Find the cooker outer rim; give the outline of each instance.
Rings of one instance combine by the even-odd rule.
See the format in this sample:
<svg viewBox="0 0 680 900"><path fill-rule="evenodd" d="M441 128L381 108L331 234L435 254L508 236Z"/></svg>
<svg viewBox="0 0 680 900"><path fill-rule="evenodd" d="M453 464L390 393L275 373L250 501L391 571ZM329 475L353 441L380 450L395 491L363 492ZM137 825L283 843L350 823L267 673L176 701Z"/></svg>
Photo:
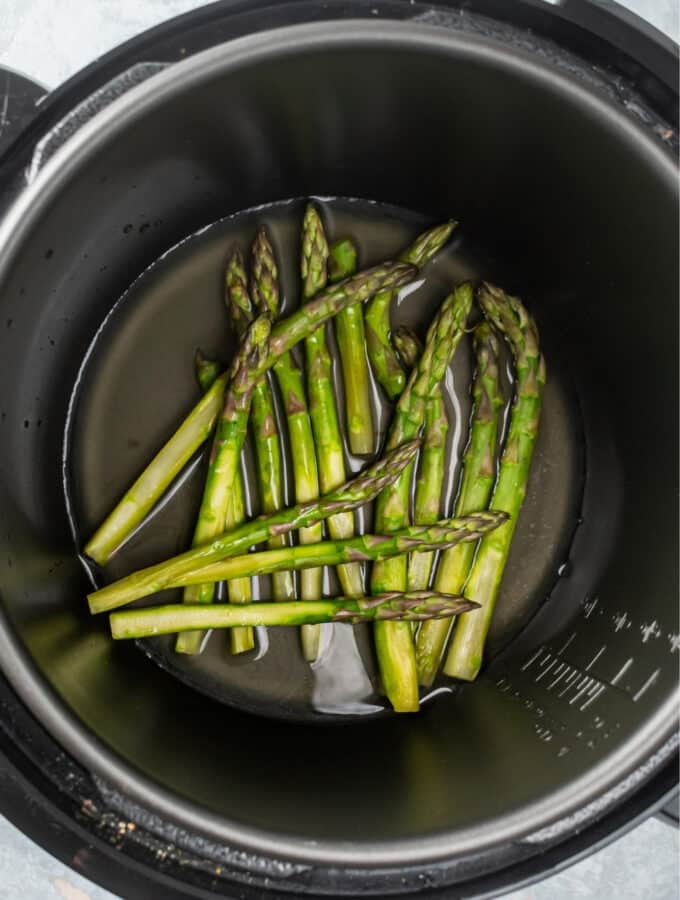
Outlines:
<svg viewBox="0 0 680 900"><path fill-rule="evenodd" d="M173 92L177 85L187 86L221 69L227 70L266 53L293 52L290 32L296 30L295 52L348 41L370 43L378 39L397 45L426 46L436 52L454 51L484 59L502 60L509 68L532 74L586 104L605 117L611 117L646 154L652 163L663 167L674 180L675 164L670 151L652 140L645 129L580 84L527 56L486 39L455 35L432 27L357 20L336 25L331 36L323 24L303 25L262 33L229 42L228 60L222 44L175 65L138 86L103 110L51 158L35 180L20 196L0 226L0 281L31 222L57 190L57 184L76 170L81 160L110 138L110 134ZM253 829L233 828L177 799L168 791L150 789L130 766L124 765L94 737L88 738L84 730L33 668L27 654L7 627L0 632L0 657L8 678L28 706L70 752L98 774L150 808L197 831L208 832L217 839L271 857L342 866L354 862L358 848L320 842L313 847ZM638 768L638 764L665 745L677 728L677 698L669 698L631 743L636 749L625 747L586 776L531 809L505 817L490 827L457 837L456 856L520 839L586 806L589 797L600 796ZM366 866L401 866L407 863L422 865L453 856L449 838L394 842L388 851L378 847L371 853L361 844L362 860Z"/></svg>

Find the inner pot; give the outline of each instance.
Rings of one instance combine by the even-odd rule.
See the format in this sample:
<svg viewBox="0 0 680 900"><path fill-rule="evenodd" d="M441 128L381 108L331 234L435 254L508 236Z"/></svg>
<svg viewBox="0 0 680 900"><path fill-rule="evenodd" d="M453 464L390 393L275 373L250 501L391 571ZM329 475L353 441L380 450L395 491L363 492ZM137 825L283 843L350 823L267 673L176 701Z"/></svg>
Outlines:
<svg viewBox="0 0 680 900"><path fill-rule="evenodd" d="M149 80L100 114L48 162L7 218L0 237L1 361L4 377L0 380L3 609L0 658L9 679L57 740L111 786L174 821L235 846L270 855L329 865L392 866L466 855L503 842L526 839L609 790L631 790L625 778L667 742L674 730L677 683L677 223L676 173L672 157L653 133L575 78L481 37L451 35L424 26L349 22L276 31L209 50ZM568 364L584 432L585 478L582 518L571 543L567 569L518 638L470 685L433 703L419 717L392 717L335 728L269 720L228 709L171 678L131 646L112 645L103 622L90 619L83 600L88 584L71 539L62 486L62 446L69 401L84 354L114 301L145 268L182 238L225 215L263 203L308 195L363 197L463 223L466 239L482 248L500 282L523 297ZM169 401L168 434L177 415Z"/></svg>

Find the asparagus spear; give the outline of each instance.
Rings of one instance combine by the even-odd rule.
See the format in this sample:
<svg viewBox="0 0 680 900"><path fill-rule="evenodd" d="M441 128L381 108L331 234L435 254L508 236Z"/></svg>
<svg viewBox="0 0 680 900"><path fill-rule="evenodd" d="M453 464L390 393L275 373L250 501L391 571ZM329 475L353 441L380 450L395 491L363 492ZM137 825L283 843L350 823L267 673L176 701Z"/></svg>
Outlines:
<svg viewBox="0 0 680 900"><path fill-rule="evenodd" d="M448 430L448 421L441 390L437 390L427 403L424 431L424 441L416 481L414 505L414 521L418 524L428 524L436 521L440 514L441 499L444 476L446 443ZM408 568L408 590L424 589L429 585L434 559L433 553L414 552L410 558Z"/></svg>
<svg viewBox="0 0 680 900"><path fill-rule="evenodd" d="M225 388L230 373L224 373L188 415L176 432L147 466L85 546L84 551L90 558L103 565L125 541L158 501L175 478L197 450L210 435L223 405ZM329 288L311 302L277 324L272 330L269 342L269 352L251 374L255 384L283 353L291 349L311 332L348 305L365 301L379 290L396 288L412 280L418 271L412 265L387 263L372 268Z"/></svg>
<svg viewBox="0 0 680 900"><path fill-rule="evenodd" d="M431 524L439 519L444 475L446 442L448 422L440 385L427 402L426 408L423 445L416 481L414 505L414 521L418 524ZM429 584L434 558L433 552L414 552L408 561L408 590L424 590ZM418 337L409 329L403 327L394 331L394 343L404 364L409 371L413 369L421 352Z"/></svg>
<svg viewBox="0 0 680 900"><path fill-rule="evenodd" d="M225 529L231 529L246 519L244 489L241 472L234 481L234 490L227 506L227 513L225 519ZM200 387L204 392L210 389L211 385L220 373L220 365L217 361L206 358L199 349L196 353L194 361L196 377ZM231 652L237 654L251 650L255 647L254 632L252 628L233 628L230 633ZM230 603L249 603L252 598L250 579L246 577L234 579L228 583L227 588Z"/></svg>
<svg viewBox="0 0 680 900"><path fill-rule="evenodd" d="M470 598L482 605L478 620L465 616L458 620L444 668L447 675L470 681L477 676L482 662L484 642L489 628L497 595L518 517L525 497L527 481L538 430L543 390L546 378L545 363L539 349L539 336L534 322L519 299L506 295L500 288L484 283L477 295L484 314L504 337L513 355L516 373L514 397L508 430L490 505L509 514L509 520L492 535L483 540L472 565L466 590Z"/></svg>
<svg viewBox="0 0 680 900"><path fill-rule="evenodd" d="M280 509L285 505L283 495L284 485L282 452L278 430L273 395L267 372L254 388L252 401L251 424L254 441L258 487L263 513L269 513ZM254 310L248 286L243 258L239 249L235 248L231 254L226 273L226 304L236 333L241 336L254 316ZM295 599L295 585L292 573L283 571L274 574L272 580L273 598L278 601ZM273 535L268 542L269 549L289 546L289 535Z"/></svg>
<svg viewBox="0 0 680 900"><path fill-rule="evenodd" d="M332 378L332 363L326 340L325 330L321 327L305 340L307 386L311 419L319 465L320 492L325 495L347 479L342 436L339 422ZM301 261L301 271L303 287L303 298L307 302L326 286L329 249L320 216L313 205L309 204L304 215ZM347 596L359 596L365 592L360 563L351 563L338 566L337 573L343 593ZM331 538L338 540L349 538L354 534L354 517L352 511L328 517L327 525ZM317 625L304 629L305 641L309 644L318 643L320 633ZM302 599L314 599L303 595Z"/></svg>
<svg viewBox="0 0 680 900"><path fill-rule="evenodd" d="M240 470L234 481L234 486L225 517L225 530L230 530L246 521L246 514L243 475ZM245 604L252 602L252 589L250 576L242 576L227 580L227 590L229 602L233 604ZM230 650L235 655L249 651L255 648L255 637L254 630L250 627L235 627L230 632Z"/></svg>
<svg viewBox="0 0 680 900"><path fill-rule="evenodd" d="M381 596L273 603L261 602L243 605L216 604L209 606L170 605L112 613L110 617L111 634L114 639L137 639L171 633L183 629L231 628L256 625L275 626L301 625L306 623L345 622L353 623L382 620L417 622L438 616L447 616L475 609L475 604L463 598L424 592L412 594L387 594Z"/></svg>
<svg viewBox="0 0 680 900"><path fill-rule="evenodd" d="M405 326L398 326L393 333L392 338L395 349L402 364L408 373L415 367L422 352L422 343L413 330Z"/></svg>
<svg viewBox="0 0 680 900"><path fill-rule="evenodd" d="M370 382L363 309L359 306L351 306L339 313L335 321L335 330L343 376L348 439L350 451L356 455L369 455L373 453L375 442L373 424L373 414L370 401ZM350 239L343 239L330 246L329 267L329 279L334 282L351 275L357 270L357 249Z"/></svg>
<svg viewBox="0 0 680 900"><path fill-rule="evenodd" d="M217 379L222 373L223 369L219 361L210 359L204 355L200 349L195 352L194 363L195 372L198 384L203 393L207 393Z"/></svg>
<svg viewBox="0 0 680 900"><path fill-rule="evenodd" d="M503 403L499 385L498 354L498 341L488 323L483 322L475 328L473 339L476 367L472 387L473 406L468 443L464 455L460 485L455 506L455 514L461 516L487 507L496 472L495 459L500 414ZM443 619L422 625L416 641L416 655L419 681L421 685L430 686L436 676L451 627L451 620ZM474 557L475 543L446 550L440 557L434 584L436 590L455 593L462 592Z"/></svg>
<svg viewBox="0 0 680 900"><path fill-rule="evenodd" d="M418 434L423 427L428 400L436 393L463 333L473 298L472 287L466 283L458 286L444 301L428 330L425 348L397 405L386 445L390 448ZM414 645L410 626L402 623L375 623L376 648L384 689L395 710L399 712L418 711L419 697ZM408 466L399 478L379 495L376 505L375 531L391 532L401 529L408 521L412 466ZM407 557L397 557L374 565L370 587L374 593L405 589L407 582Z"/></svg>
<svg viewBox="0 0 680 900"><path fill-rule="evenodd" d="M275 364L274 369L282 396L288 427L293 469L293 478L297 502L306 502L319 496L319 473L309 412L305 393L302 373L290 352L285 352ZM252 249L252 294L257 307L262 311L267 310L274 320L279 316L280 298L277 268L273 250L263 225L258 230ZM301 576L300 593L302 599L319 598L322 594L322 568L305 570ZM313 662L318 653L319 639L318 629L304 626L300 634L304 658ZM316 543L322 540L323 532L321 523L299 530L299 539L302 544Z"/></svg>
<svg viewBox="0 0 680 900"><path fill-rule="evenodd" d="M395 480L416 456L420 442L412 439L387 453L351 481L324 497L255 519L201 547L195 548L171 559L133 573L88 595L90 611L94 614L110 610L129 603L136 599L162 590L184 573L225 558L244 553L253 545L266 541L273 535L286 533L322 520L335 513L356 508L370 501L388 484Z"/></svg>
<svg viewBox="0 0 680 900"><path fill-rule="evenodd" d="M506 518L505 514L489 511L478 513L425 526L410 526L388 535L369 534L336 541L325 541L311 545L300 545L273 550L267 550L236 556L207 565L202 565L173 579L167 586L174 587L263 575L288 568L299 570L324 565L336 565L350 561L378 561L415 550L424 552L456 546L461 542L475 541L504 522Z"/></svg>
<svg viewBox="0 0 680 900"><path fill-rule="evenodd" d="M396 399L404 389L406 382L406 377L390 341L390 307L396 291L385 289L375 295L368 305L365 312L365 324L368 355L375 375L390 400ZM428 230L417 237L413 244L404 251L399 258L401 261L411 263L420 268L434 256L448 239L457 224L454 220Z"/></svg>
<svg viewBox="0 0 680 900"><path fill-rule="evenodd" d="M203 494L192 541L194 547L204 544L237 523L228 519L230 513L244 517L243 502L243 488L240 470L240 457L247 426L252 394L255 384L249 374L267 352L271 323L267 316L261 316L250 325L230 369L229 385L223 409L216 427ZM185 589L183 598L185 603L212 603L215 590L213 582L191 586ZM187 632L178 635L175 650L181 653L194 654L200 652L204 634L198 632ZM242 634L238 643L244 647L250 642ZM236 588L236 595L244 593L242 584Z"/></svg>
<svg viewBox="0 0 680 900"><path fill-rule="evenodd" d="M332 243L329 248L328 269L329 279L333 284L354 274L358 268L358 252L356 246L352 240L348 238L343 238ZM336 325L338 320L336 316Z"/></svg>

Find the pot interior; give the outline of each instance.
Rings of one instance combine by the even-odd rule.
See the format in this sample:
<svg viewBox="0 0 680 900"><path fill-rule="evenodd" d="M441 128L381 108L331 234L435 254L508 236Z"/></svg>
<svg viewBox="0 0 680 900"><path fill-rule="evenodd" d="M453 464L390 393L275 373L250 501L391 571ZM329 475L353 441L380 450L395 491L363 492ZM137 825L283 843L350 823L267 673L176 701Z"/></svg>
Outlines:
<svg viewBox="0 0 680 900"><path fill-rule="evenodd" d="M0 340L2 590L7 674L66 746L115 783L219 836L251 843L263 837L301 855L383 853L451 853L498 835L499 821L513 822L517 836L567 807L569 788L590 774L600 786L640 761L631 739L664 714L677 684L677 378L677 202L672 162L653 137L564 77L476 38L458 40L408 26L381 30L363 27L324 37L310 31L297 42L259 38L253 50L212 51L141 88L135 109L121 105L79 151L78 165L56 169L18 225L0 268L3 318ZM239 210L307 195L364 198L418 212L426 222L456 216L461 234L440 274L492 277L523 298L538 321L555 379L544 448L537 460L552 489L537 493L522 515L523 546L552 541L545 573L529 551L516 553L516 575L497 619L498 652L476 683L439 696L418 717L377 716L336 728L325 720L291 722L227 707L162 670L135 646L112 644L103 621L90 619L83 599L89 583L74 546L63 491L63 440L77 376L97 331L119 297L158 257L188 235ZM185 317L165 320L164 311L177 308L177 282L168 277L154 292L128 294L126 328L115 332L120 306L101 332L117 339L100 345L106 358L94 391L71 411L99 423L78 452L89 455L89 469L68 456L67 474L88 528L195 400L190 361L198 340L222 345L222 332ZM133 353L136 327L158 338L147 361ZM142 550L153 557L186 537L181 528ZM128 406L136 378L140 384L131 419ZM100 434L111 412L111 444ZM214 247L210 291L217 297ZM140 383L148 371L154 386L147 394ZM88 433L72 431L71 450ZM616 758L606 777L597 765ZM414 297L412 315L426 320Z"/></svg>
<svg viewBox="0 0 680 900"><path fill-rule="evenodd" d="M235 244L247 251L259 224L266 224L280 262L284 316L299 303L299 240L305 201L289 201L231 216L185 241L148 269L119 301L96 336L76 383L67 433L64 475L76 545L82 547L119 497L122 486L133 482L151 445L161 444L178 409L190 408L200 394L192 374L193 358L185 351L192 341L215 359L229 359L234 345L222 298L225 258ZM141 649L179 678L229 705L266 715L318 722L325 716L360 717L382 715L390 709L381 692L369 626L325 625L319 657L311 667L301 656L299 629L258 629L256 650L246 656L231 656L228 632L213 633L199 656L176 655L172 635L140 642ZM516 634L566 570L569 547L581 514L584 483L583 423L567 365L548 332L542 342L551 363L551 376L545 399L541 431L522 524L513 541L513 552L488 647L489 660ZM90 565L93 582L100 585L189 547L203 487L208 447L177 483L163 504L101 571ZM424 217L382 204L337 199L316 201L330 238L351 234L359 247L360 265L372 265L397 254L430 224ZM461 280L493 279L493 267L462 235L451 242L394 304L393 324L407 325L423 337L440 301ZM465 335L443 388L450 423L442 516L452 511L470 415L470 383L474 365L470 336ZM374 381L375 454L384 443L393 410ZM245 462L248 503L253 516L261 512L252 447L246 446ZM290 443L283 428L287 504L295 502ZM427 704L455 687L453 680L442 677L421 699ZM508 405L511 397L510 357L501 351L502 392ZM334 385L343 415L342 380L335 344L330 344L336 363ZM271 578L259 577L254 585L257 597L271 600ZM343 594L333 569L326 569L327 596ZM346 445L348 472L360 472L367 459L351 456ZM180 589L153 598L152 603L181 602ZM371 505L359 511L361 528L370 531ZM285 414L275 387L279 422L285 423Z"/></svg>

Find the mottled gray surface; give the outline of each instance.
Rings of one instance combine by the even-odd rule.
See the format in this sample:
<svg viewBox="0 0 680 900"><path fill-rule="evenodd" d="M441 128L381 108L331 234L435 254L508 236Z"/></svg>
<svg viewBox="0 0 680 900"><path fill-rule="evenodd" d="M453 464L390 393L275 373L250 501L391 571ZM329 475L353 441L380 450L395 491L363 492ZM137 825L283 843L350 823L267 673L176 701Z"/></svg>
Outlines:
<svg viewBox="0 0 680 900"><path fill-rule="evenodd" d="M144 29L203 4L191 0L11 0L0 0L0 63L23 72L53 87L90 61ZM649 820L608 848L537 885L507 895L505 900L678 900L680 896L680 832L656 820ZM14 900L111 900L113 895L97 887L48 855L0 816L0 899ZM629 0L625 4L677 39L680 29L680 4L675 0Z"/></svg>

